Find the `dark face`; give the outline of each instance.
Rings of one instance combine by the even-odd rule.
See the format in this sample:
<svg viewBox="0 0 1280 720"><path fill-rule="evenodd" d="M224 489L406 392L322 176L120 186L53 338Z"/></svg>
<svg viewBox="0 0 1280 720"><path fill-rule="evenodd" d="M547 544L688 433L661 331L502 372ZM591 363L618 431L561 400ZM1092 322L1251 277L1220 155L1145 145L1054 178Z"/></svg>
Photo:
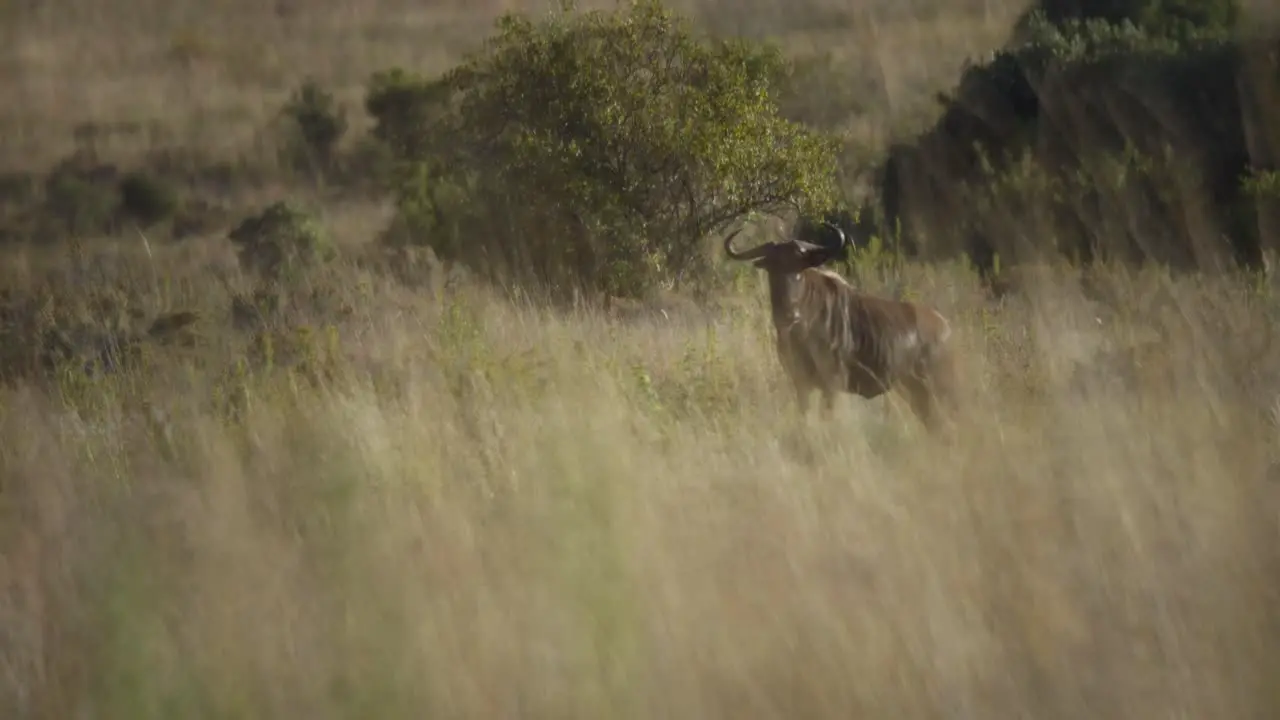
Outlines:
<svg viewBox="0 0 1280 720"><path fill-rule="evenodd" d="M808 268L818 267L835 258L838 253L831 249L797 241L773 244L764 256L752 263L756 267L772 274L796 274Z"/></svg>
<svg viewBox="0 0 1280 720"><path fill-rule="evenodd" d="M783 242L768 242L751 249L743 251L735 251L732 246L732 241L740 230L727 237L724 245L726 253L730 258L745 261L752 261L753 266L771 274L792 275L809 268L820 266L836 258L843 250L846 243L846 238L840 229L828 223L830 242L819 245L796 239Z"/></svg>

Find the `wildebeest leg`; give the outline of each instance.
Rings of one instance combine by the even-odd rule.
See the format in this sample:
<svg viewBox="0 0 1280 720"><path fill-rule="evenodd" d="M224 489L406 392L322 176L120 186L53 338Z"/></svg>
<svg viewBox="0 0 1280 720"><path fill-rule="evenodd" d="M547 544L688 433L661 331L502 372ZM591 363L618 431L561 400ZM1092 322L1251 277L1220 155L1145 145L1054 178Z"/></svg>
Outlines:
<svg viewBox="0 0 1280 720"><path fill-rule="evenodd" d="M923 379L916 377L911 377L904 380L901 387L911 409L930 432L936 432L939 428L939 421L937 400L927 383Z"/></svg>
<svg viewBox="0 0 1280 720"><path fill-rule="evenodd" d="M896 393L892 392L886 392L881 395L882 403L882 422L886 424L890 422L891 416L901 413L897 400Z"/></svg>
<svg viewBox="0 0 1280 720"><path fill-rule="evenodd" d="M823 389L821 393L821 410L823 421L828 421L833 417L834 407L835 393L827 389Z"/></svg>
<svg viewBox="0 0 1280 720"><path fill-rule="evenodd" d="M810 388L802 383L796 383L795 388L797 408L802 419L808 416L809 402Z"/></svg>

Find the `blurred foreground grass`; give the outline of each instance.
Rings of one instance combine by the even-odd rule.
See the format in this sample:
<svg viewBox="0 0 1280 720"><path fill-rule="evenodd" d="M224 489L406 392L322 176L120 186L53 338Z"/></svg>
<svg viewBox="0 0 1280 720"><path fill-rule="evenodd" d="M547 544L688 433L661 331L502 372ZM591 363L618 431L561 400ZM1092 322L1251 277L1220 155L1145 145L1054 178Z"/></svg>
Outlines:
<svg viewBox="0 0 1280 720"><path fill-rule="evenodd" d="M931 443L906 412L845 398L832 424L796 418L772 346L761 278L748 275L710 301L673 300L666 311L562 312L500 298L442 273L419 285L409 262L389 273L351 259L387 224L386 208L363 197L317 202L346 259L284 297L260 296L235 269L222 225L182 243L143 245L133 233L63 245L6 247L0 265L0 326L6 338L67 334L66 346L90 347L125 328L141 340L118 373L86 375L77 363L0 386L0 718L675 717L1273 718L1280 715L1280 573L1272 405L1280 385L1274 289L1257 278L1044 269L1001 302L991 301L972 272L953 266L863 267L866 289L936 303L955 323L969 382L966 424L953 445ZM304 75L315 76L353 106L372 71L398 64L429 70L452 66L502 9L540 5L522 0L473 3L334 0L312 13L293 3L66 3L0 7L0 68L16 99L0 117L3 171L41 171L82 143L114 162L174 146L208 160L275 157L263 129ZM691 0L678 4L719 29L773 36L790 50L828 48L878 89L841 127L870 153L937 114L933 91L954 85L962 60L999 46L1025 2L749 4ZM247 206L279 198L284 180L217 172L215 185ZM156 318L198 311L190 342L155 344L141 330ZM1 365L35 352L6 342Z"/></svg>
<svg viewBox="0 0 1280 720"><path fill-rule="evenodd" d="M362 288L357 311L302 340L304 362L267 362L210 334L196 349L162 350L124 374L15 385L0 392L0 699L11 717L1058 717L1270 717L1280 706L1276 685L1276 489L1265 480L1273 429L1264 421L1269 300L1244 284L1103 273L1086 286L1055 269L1027 294L992 305L962 268L907 268L907 282L956 319L970 380L967 425L955 445L932 444L907 414L847 399L831 425L795 417L773 353L762 287L753 282L713 304L624 317L557 312L497 299L462 281L414 291L348 265L337 287ZM145 301L217 305L226 291L198 278ZM1135 346L1124 368L1103 362Z"/></svg>

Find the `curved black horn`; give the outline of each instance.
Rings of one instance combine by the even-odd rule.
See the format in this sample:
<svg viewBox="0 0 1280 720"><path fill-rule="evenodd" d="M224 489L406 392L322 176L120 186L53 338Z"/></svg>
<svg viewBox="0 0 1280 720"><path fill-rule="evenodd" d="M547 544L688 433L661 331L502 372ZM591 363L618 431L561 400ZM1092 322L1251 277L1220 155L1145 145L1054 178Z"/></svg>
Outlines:
<svg viewBox="0 0 1280 720"><path fill-rule="evenodd" d="M842 250L848 243L848 239L843 230L834 224L828 221L824 221L823 225L833 231L838 241L831 249L834 251Z"/></svg>
<svg viewBox="0 0 1280 720"><path fill-rule="evenodd" d="M766 242L751 249L742 251L736 251L732 245L734 238L741 232L742 228L739 228L724 239L724 248L725 252L731 259L744 261L755 259L763 255L771 243Z"/></svg>

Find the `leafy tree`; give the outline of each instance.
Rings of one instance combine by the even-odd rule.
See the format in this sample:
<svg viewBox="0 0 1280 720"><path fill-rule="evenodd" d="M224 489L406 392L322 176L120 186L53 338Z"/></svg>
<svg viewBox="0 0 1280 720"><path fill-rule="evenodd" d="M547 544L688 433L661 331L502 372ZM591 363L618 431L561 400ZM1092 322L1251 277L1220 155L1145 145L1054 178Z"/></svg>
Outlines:
<svg viewBox="0 0 1280 720"><path fill-rule="evenodd" d="M289 201L279 201L271 204L258 213L243 220L227 235L236 250L242 268L257 273L268 280L281 280L293 278L308 269L332 260L336 255L336 249L318 221L303 208Z"/></svg>
<svg viewBox="0 0 1280 720"><path fill-rule="evenodd" d="M696 35L688 22L654 0L635 0L621 11L576 13L570 4L539 22L509 13L498 20L496 34L480 53L438 79L425 79L397 69L375 75L366 103L379 135L400 158L395 186L403 239L430 245L441 258L459 260L484 273L537 281L562 292L577 287L620 295L638 295L663 282L690 282L705 277L709 257L702 242L706 236L750 211L826 209L834 199L836 144L832 139L779 116L775 81L785 75L785 63L776 49L739 40L712 40Z"/></svg>

